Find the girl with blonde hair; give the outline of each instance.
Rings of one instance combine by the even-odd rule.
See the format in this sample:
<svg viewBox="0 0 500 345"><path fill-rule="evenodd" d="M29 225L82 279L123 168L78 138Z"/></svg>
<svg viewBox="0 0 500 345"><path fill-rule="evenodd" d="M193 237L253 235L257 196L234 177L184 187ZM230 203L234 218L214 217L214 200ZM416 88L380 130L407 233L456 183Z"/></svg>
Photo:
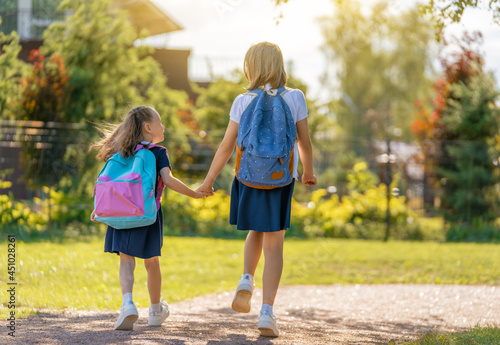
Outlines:
<svg viewBox="0 0 500 345"><path fill-rule="evenodd" d="M213 159L211 166L203 183L197 190L208 193L213 191L213 183L233 153L239 137L239 127L242 116L254 98L256 89L261 89L271 95L276 95L279 89L295 124L297 141L293 148L292 169L292 182L285 186L271 189L254 188L241 182L236 176L233 181L231 194L230 223L237 226L237 230L248 231L245 245L243 274L236 290L232 305L233 310L247 314L251 309L251 299L254 288L254 274L262 252L265 258L263 277L263 302L258 321L258 328L263 336L278 337L279 333L273 307L283 269L283 245L286 229L290 227L291 202L295 179L298 179L297 167L299 154L303 166L302 183L310 187L316 185L316 178L313 172L313 155L307 120L307 109L304 94L300 90L287 88L283 91L287 81L281 49L275 43L263 42L252 46L246 54L244 61L244 73L249 82L248 92L237 96L233 103L230 113L230 120L224 137Z"/></svg>

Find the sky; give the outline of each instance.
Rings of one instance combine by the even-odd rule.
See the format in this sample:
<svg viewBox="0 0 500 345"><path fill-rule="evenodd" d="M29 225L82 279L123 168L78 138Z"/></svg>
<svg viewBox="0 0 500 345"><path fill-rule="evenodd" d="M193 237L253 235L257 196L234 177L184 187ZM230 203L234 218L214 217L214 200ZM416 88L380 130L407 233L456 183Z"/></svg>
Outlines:
<svg viewBox="0 0 500 345"><path fill-rule="evenodd" d="M335 11L331 0L290 0L277 8L272 0L152 0L161 8L184 30L168 33L160 43L164 46L171 49L191 49L189 76L194 80L202 79L208 75L205 59L209 58L213 63L214 71L241 68L245 53L251 45L263 41L269 41L280 45L286 64L292 63L292 74L308 85L308 98L321 100L325 95L321 87L320 76L326 71L327 65L322 49L323 39L319 22L319 18L332 15ZM446 29L446 33L460 36L463 31L479 30L483 33L484 41L482 48L484 55L487 69L493 71L499 85L500 75L500 25L493 23L491 14L484 10L467 9L461 23L451 25ZM391 10L397 12L415 3L411 0L394 0L389 2ZM367 9L377 0L364 0L363 4Z"/></svg>

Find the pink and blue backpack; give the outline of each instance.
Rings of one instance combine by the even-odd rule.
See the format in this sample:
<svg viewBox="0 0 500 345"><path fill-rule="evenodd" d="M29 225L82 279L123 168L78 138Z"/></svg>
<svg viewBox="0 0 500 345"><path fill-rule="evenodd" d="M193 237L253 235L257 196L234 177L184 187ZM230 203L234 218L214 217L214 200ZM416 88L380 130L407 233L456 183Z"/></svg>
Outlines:
<svg viewBox="0 0 500 345"><path fill-rule="evenodd" d="M127 229L151 225L156 221L164 186L160 176L157 181L156 160L155 156L148 148L161 146L143 143L145 145L137 145L134 155L124 158L119 151L108 159L98 176L94 191L95 220L107 224L116 229ZM155 181L158 184L155 192Z"/></svg>

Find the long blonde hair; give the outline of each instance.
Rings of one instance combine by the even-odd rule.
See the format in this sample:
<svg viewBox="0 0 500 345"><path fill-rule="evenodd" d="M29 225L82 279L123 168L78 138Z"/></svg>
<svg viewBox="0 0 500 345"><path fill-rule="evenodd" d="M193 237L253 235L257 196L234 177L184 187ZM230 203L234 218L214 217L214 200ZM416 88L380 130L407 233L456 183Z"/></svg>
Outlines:
<svg viewBox="0 0 500 345"><path fill-rule="evenodd" d="M144 123L151 123L154 119L155 111L152 107L146 106L139 106L130 110L123 120L120 124L106 124L95 127L105 136L90 147L90 150L95 149L99 150L99 151L95 158L106 161L113 155L119 151L124 157L128 157L132 155L137 145L143 140L142 131Z"/></svg>
<svg viewBox="0 0 500 345"><path fill-rule="evenodd" d="M250 47L245 56L243 69L246 77L250 83L246 89L251 90L263 85L270 84L272 88L279 88L285 86L287 81L287 76L285 71L283 58L281 50L278 45L268 42L261 42Z"/></svg>

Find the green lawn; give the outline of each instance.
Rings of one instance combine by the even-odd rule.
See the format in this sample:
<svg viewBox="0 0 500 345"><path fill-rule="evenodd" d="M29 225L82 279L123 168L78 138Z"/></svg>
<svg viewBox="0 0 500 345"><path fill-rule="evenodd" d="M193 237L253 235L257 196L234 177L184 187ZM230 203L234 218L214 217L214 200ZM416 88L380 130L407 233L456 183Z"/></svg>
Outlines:
<svg viewBox="0 0 500 345"><path fill-rule="evenodd" d="M500 285L500 271L496 266L500 259L500 245L494 244L407 242L379 242L329 239L307 240L287 239L285 243L285 266L282 281L283 285L304 284L369 284L392 283L433 284L481 284ZM103 238L86 241L57 243L29 243L17 242L17 317L30 314L39 309L118 309L121 303L121 295L118 276L119 256L103 252ZM244 241L205 238L165 237L161 260L163 280L163 292L166 301L172 302L201 295L234 289L241 275ZM136 270L136 283L134 287L134 300L139 307L149 306L146 284L146 273L142 261L138 258ZM2 242L3 253L0 257L0 283L6 287L7 242ZM4 318L8 314L6 289L2 289L2 306L0 310L0 317ZM257 285L261 285L262 261L257 272Z"/></svg>
<svg viewBox="0 0 500 345"><path fill-rule="evenodd" d="M401 343L401 345L467 345L471 344L482 345L491 345L499 343L500 335L500 328L496 326L491 326L487 327L475 327L466 332L448 333L432 333L424 335L419 339L414 341Z"/></svg>

